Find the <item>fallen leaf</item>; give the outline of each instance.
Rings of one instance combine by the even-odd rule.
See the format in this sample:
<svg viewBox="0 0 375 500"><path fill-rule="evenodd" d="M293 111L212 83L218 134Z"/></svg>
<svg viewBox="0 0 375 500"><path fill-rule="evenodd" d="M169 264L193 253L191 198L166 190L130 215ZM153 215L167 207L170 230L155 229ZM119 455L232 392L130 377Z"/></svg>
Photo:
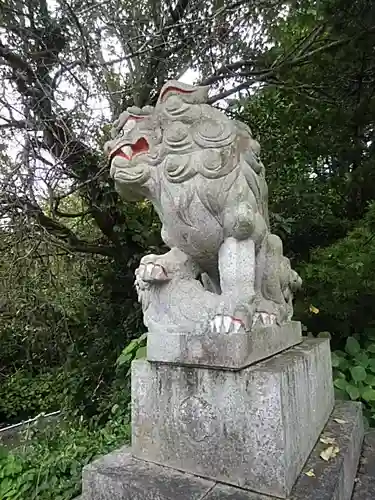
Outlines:
<svg viewBox="0 0 375 500"><path fill-rule="evenodd" d="M312 305L311 304L309 308L310 312L311 312L315 314L318 314L319 313L319 309Z"/></svg>
<svg viewBox="0 0 375 500"><path fill-rule="evenodd" d="M338 447L336 446L331 446L321 452L320 456L323 460L328 461L333 458L335 458L338 452L340 451Z"/></svg>
<svg viewBox="0 0 375 500"><path fill-rule="evenodd" d="M315 477L315 473L314 473L313 469L308 470L310 471L305 472L305 475L309 477Z"/></svg>
<svg viewBox="0 0 375 500"><path fill-rule="evenodd" d="M322 437L321 439L320 437L320 442L321 442L328 445L334 445L336 442L335 438L329 437Z"/></svg>
<svg viewBox="0 0 375 500"><path fill-rule="evenodd" d="M336 418L332 419L339 424L345 424L348 422L342 419Z"/></svg>

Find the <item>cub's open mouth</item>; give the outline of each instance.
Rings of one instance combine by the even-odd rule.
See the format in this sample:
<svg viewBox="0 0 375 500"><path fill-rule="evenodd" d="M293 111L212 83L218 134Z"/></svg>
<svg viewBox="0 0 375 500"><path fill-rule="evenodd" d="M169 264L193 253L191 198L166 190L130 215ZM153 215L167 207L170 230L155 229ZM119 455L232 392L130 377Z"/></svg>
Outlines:
<svg viewBox="0 0 375 500"><path fill-rule="evenodd" d="M130 145L124 145L120 147L111 154L111 160L116 156L122 157L130 161L136 156L143 153L147 153L149 150L149 144L145 138L139 138L134 144Z"/></svg>

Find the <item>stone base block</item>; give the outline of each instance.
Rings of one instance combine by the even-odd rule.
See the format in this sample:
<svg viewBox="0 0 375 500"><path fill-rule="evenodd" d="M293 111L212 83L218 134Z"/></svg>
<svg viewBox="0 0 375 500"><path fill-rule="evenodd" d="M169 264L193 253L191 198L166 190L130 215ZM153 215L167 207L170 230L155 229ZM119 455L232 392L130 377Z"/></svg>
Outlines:
<svg viewBox="0 0 375 500"><path fill-rule="evenodd" d="M313 339L262 362L239 371L225 371L216 369L183 367L138 360L132 364L132 450L135 457L243 488L282 498L287 497L331 413L334 402L329 341L325 339Z"/></svg>
<svg viewBox="0 0 375 500"><path fill-rule="evenodd" d="M302 342L300 322L292 321L282 326L272 325L256 329L250 333L244 331L228 334L210 334L205 333L192 335L171 333L165 334L149 333L147 344L147 359L154 362L175 363L173 364L212 367L237 370L281 352Z"/></svg>
<svg viewBox="0 0 375 500"><path fill-rule="evenodd" d="M94 462L83 470L83 495L81 500L277 500L275 496L267 496L182 472L141 460L133 457L128 448L123 448ZM320 453L328 446L318 440L288 499L293 500L350 500L359 458L363 434L362 414L360 404L345 402L337 405L323 432L323 436L333 438L340 450L337 456L326 462L320 458ZM339 418L340 424L334 420ZM272 470L268 473L272 476Z"/></svg>
<svg viewBox="0 0 375 500"><path fill-rule="evenodd" d="M371 500L375 499L375 430L372 430L365 435L364 443L360 460L360 464L353 492L352 500Z"/></svg>

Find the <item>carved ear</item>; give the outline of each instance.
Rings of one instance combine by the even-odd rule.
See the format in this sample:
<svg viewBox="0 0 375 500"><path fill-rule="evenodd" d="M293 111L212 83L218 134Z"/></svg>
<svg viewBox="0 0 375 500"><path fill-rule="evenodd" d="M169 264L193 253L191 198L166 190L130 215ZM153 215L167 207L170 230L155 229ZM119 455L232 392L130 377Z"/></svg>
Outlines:
<svg viewBox="0 0 375 500"><path fill-rule="evenodd" d="M208 93L209 87L205 86L203 87L189 85L175 80L171 80L166 83L162 88L158 100L158 104L165 102L170 95L177 95L181 97L184 102L191 104L203 104L207 102L208 98Z"/></svg>

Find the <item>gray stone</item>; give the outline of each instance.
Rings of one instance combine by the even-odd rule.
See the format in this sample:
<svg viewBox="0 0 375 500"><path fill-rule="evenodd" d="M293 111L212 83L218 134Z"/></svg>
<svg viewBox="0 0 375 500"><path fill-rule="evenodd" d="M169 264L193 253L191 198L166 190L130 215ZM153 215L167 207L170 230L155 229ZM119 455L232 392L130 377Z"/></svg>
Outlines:
<svg viewBox="0 0 375 500"><path fill-rule="evenodd" d="M221 484L182 472L134 458L128 448L123 448L100 459L85 467L83 477L83 493L82 500L277 500L275 496L268 496L245 490L226 484ZM360 404L349 402L338 403L321 436L333 438L340 449L338 455L327 462L319 458L326 445L318 440L312 452L288 498L290 500L349 500L358 463L363 433L362 417ZM372 500L375 496L364 496L363 482L357 481L353 500ZM309 470L315 472L313 477L306 475ZM336 422L335 417L346 422L340 424ZM368 482L366 492L371 492Z"/></svg>
<svg viewBox="0 0 375 500"><path fill-rule="evenodd" d="M216 369L183 367L136 360L132 367L132 450L136 457L266 494L283 497L288 495L329 416L333 407L333 392L329 341L325 339L306 340L301 344L269 359L239 371L227 371Z"/></svg>
<svg viewBox="0 0 375 500"><path fill-rule="evenodd" d="M283 246L279 237L271 233L268 214L268 190L258 142L253 139L251 131L245 124L232 120L219 110L208 104L208 88L190 86L177 81L170 81L163 86L156 107L131 107L122 113L112 129L112 139L106 143L105 150L110 159L110 173L121 196L127 200L147 198L152 202L162 222L161 237L171 250L164 255L147 255L142 259L136 274L136 285L144 316L144 321L150 333L158 332L165 335L171 332L191 334L207 329L211 333L237 333L241 328L248 332L257 326L280 325L291 320L293 313L292 299L294 292L301 286L301 279L291 268L290 262L283 254Z"/></svg>
<svg viewBox="0 0 375 500"><path fill-rule="evenodd" d="M83 471L83 498L93 500L202 500L214 485L213 482L134 458L128 448L123 448L102 458L85 467Z"/></svg>
<svg viewBox="0 0 375 500"><path fill-rule="evenodd" d="M301 327L299 322L292 321L281 326L274 325L256 328L250 333L243 330L239 333L221 334L204 333L192 335L184 333L180 334L174 333L166 335L162 333L149 333L147 343L147 357L148 361L171 363L182 365L187 365L224 368L238 370L269 357L302 342Z"/></svg>
<svg viewBox="0 0 375 500"><path fill-rule="evenodd" d="M355 485L352 500L371 500L375 499L375 431L370 431L365 437L360 464L357 477L355 481Z"/></svg>
<svg viewBox="0 0 375 500"><path fill-rule="evenodd" d="M318 440L288 499L293 500L350 500L359 459L363 435L363 423L361 405L353 402L337 403L335 409L322 433L322 437L330 437L334 439L340 450L337 456L327 462L320 458L320 453L328 446ZM225 485L216 485L214 489L208 494L205 500L271 500L270 497L247 492ZM353 500L373 500L375 496L356 496L355 492ZM338 424L334 419L345 420L345 424ZM314 476L305 475L308 471L313 471ZM356 492L361 490L357 481Z"/></svg>
<svg viewBox="0 0 375 500"><path fill-rule="evenodd" d="M319 441L314 448L292 492L291 500L305 499L310 500L350 500L357 471L361 450L364 432L363 427L362 407L360 403L348 402L336 402L335 409L324 430L322 437L333 437L339 449L337 456L327 462L320 459L320 453L329 446ZM305 473L312 470L316 477L309 477ZM344 423L339 423L334 420L337 419Z"/></svg>

